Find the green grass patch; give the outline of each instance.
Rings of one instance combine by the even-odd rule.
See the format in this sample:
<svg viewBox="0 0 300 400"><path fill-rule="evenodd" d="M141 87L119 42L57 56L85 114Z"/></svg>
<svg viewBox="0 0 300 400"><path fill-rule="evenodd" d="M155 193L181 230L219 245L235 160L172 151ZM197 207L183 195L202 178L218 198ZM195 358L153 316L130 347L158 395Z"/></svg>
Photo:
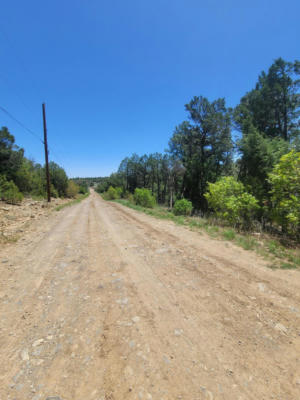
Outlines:
<svg viewBox="0 0 300 400"><path fill-rule="evenodd" d="M175 216L174 219L175 223L179 225L185 225L186 223L186 221L184 217L182 216Z"/></svg>
<svg viewBox="0 0 300 400"><path fill-rule="evenodd" d="M29 196L33 199L31 200L38 201L43 201L47 198L41 195L36 195L32 194L32 195Z"/></svg>
<svg viewBox="0 0 300 400"><path fill-rule="evenodd" d="M222 233L224 239L230 241L234 240L236 237L236 233L231 229L227 229L229 230L224 230Z"/></svg>
<svg viewBox="0 0 300 400"><path fill-rule="evenodd" d="M239 245L241 247L246 250L254 250L257 246L257 242L254 238L250 236L238 235L235 240L235 243Z"/></svg>
<svg viewBox="0 0 300 400"><path fill-rule="evenodd" d="M300 255L293 254L289 253L286 257L288 261L300 267Z"/></svg>
<svg viewBox="0 0 300 400"><path fill-rule="evenodd" d="M286 253L286 249L276 240L272 239L272 240L267 241L266 245L268 249L268 251L277 257L281 258L285 257Z"/></svg>
<svg viewBox="0 0 300 400"><path fill-rule="evenodd" d="M282 269L285 270L294 270L298 268L299 267L295 264L286 262L275 262L277 263L270 264L268 267L274 270Z"/></svg>
<svg viewBox="0 0 300 400"><path fill-rule="evenodd" d="M219 233L220 231L219 227L218 227L214 225L205 224L204 227L205 231L212 237L215 238L219 237Z"/></svg>
<svg viewBox="0 0 300 400"><path fill-rule="evenodd" d="M284 262L280 264L280 269L297 269L297 265L285 262Z"/></svg>
<svg viewBox="0 0 300 400"><path fill-rule="evenodd" d="M77 198L68 202L58 206L54 209L57 211L61 211L60 210L66 207L68 207L81 202L83 200L89 196L89 193L85 193L87 194L81 194L77 196Z"/></svg>

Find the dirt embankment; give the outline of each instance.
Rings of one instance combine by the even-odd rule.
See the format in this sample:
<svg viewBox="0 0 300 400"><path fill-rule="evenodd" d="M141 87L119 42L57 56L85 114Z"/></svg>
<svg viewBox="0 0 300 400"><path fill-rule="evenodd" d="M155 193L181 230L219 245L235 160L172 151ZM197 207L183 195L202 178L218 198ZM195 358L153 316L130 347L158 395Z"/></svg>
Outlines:
<svg viewBox="0 0 300 400"><path fill-rule="evenodd" d="M0 260L1 275L0 288L0 398L12 400L44 400L51 397L63 400L144 400L249 400L298 400L300 395L300 276L298 271L273 271L255 254L176 225L169 221L157 220L117 204L105 202L93 192L88 198L79 204L33 222L21 241L2 248Z"/></svg>
<svg viewBox="0 0 300 400"><path fill-rule="evenodd" d="M24 234L32 224L33 220L42 218L43 217L48 217L50 213L55 207L68 201L65 199L52 199L50 204L45 201L38 201L28 198L22 201L19 205L12 205L2 201L0 201L0 243L12 242Z"/></svg>

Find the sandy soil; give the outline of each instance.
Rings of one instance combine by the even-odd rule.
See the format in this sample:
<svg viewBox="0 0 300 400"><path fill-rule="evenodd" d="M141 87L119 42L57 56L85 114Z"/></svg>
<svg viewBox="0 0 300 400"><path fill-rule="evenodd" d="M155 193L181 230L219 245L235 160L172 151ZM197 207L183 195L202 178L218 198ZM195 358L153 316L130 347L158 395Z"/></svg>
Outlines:
<svg viewBox="0 0 300 400"><path fill-rule="evenodd" d="M264 261L255 255L222 241L218 241L167 221L158 220L116 204L105 202L93 192L86 200L49 217L35 220L19 242L1 247L0 316L0 399L111 400L135 399L182 400L223 399L227 400L264 399L298 400L300 395L300 274L296 271L274 271L267 268Z"/></svg>
<svg viewBox="0 0 300 400"><path fill-rule="evenodd" d="M26 198L18 205L12 205L0 200L0 244L3 243L14 241L25 232L26 232L31 225L34 219L41 219L41 217L46 217L58 206L70 201L70 199L52 199L50 204L44 200L36 201L30 198Z"/></svg>

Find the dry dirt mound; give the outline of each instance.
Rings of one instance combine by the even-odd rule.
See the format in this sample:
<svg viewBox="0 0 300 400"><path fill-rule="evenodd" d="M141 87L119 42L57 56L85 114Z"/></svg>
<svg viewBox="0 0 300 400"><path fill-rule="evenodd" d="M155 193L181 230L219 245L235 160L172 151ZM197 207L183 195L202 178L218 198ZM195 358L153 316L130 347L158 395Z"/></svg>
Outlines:
<svg viewBox="0 0 300 400"><path fill-rule="evenodd" d="M49 205L45 200L37 201L30 198L25 198L20 205L13 205L0 201L0 243L13 242L23 233L27 231L33 220L43 217L47 217L52 210L59 205L69 201L65 199L53 199Z"/></svg>

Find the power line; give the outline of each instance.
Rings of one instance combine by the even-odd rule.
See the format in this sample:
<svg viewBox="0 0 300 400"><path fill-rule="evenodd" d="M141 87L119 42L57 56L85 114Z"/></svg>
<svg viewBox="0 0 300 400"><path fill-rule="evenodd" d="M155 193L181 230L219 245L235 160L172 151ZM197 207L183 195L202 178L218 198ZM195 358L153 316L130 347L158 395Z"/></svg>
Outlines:
<svg viewBox="0 0 300 400"><path fill-rule="evenodd" d="M0 109L6 114L19 125L28 132L36 138L43 144L44 144L43 140L34 132L30 129L28 128L21 122L16 118L8 111L4 108L5 107L0 106Z"/></svg>
<svg viewBox="0 0 300 400"><path fill-rule="evenodd" d="M59 153L60 154L59 156L56 152L56 149L54 153L53 148L53 147L48 146L49 152L50 155L52 153L58 161L62 164L64 164L64 161L62 161L61 154Z"/></svg>
<svg viewBox="0 0 300 400"><path fill-rule="evenodd" d="M20 126L37 139L44 145L44 141L33 131L29 128L27 127L21 122L16 118L8 111L6 109L0 105L0 110L1 110L6 114L14 121ZM53 154L56 159L58 159L59 163L63 165L62 166L65 164L60 157L58 157L56 153L53 151L53 147L51 146L52 147L48 147L49 151L49 153Z"/></svg>

